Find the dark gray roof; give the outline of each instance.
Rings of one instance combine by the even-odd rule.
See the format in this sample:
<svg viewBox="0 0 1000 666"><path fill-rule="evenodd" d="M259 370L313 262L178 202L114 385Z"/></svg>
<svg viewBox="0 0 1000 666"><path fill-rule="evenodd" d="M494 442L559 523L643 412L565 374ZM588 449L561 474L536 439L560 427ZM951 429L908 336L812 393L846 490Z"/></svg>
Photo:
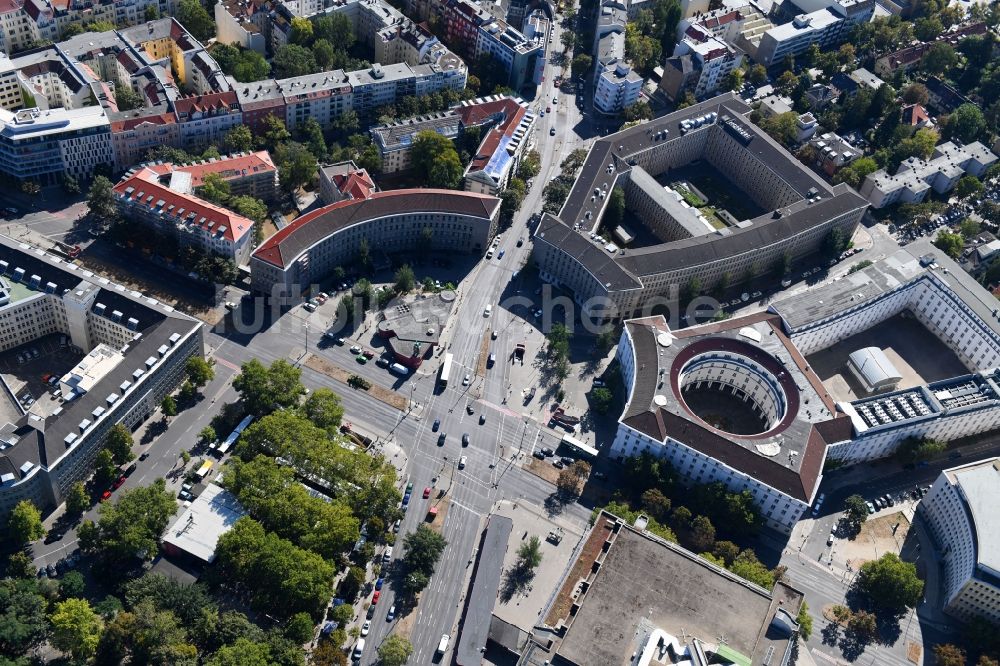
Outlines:
<svg viewBox="0 0 1000 666"><path fill-rule="evenodd" d="M8 262L8 275L16 267L24 268L27 277L36 274L41 277L40 290L50 281L58 286L52 293L62 296L65 292L85 285L90 289L98 288L94 303L106 304L105 316L110 318L115 311L122 313L119 323L126 326L130 317L136 320L135 330L139 338L130 343L124 352L124 360L112 370L89 392L62 405L62 411L44 419L30 414L21 418L16 425L16 433L20 438L17 444L4 450L0 457L6 457L18 468L27 461L50 468L66 450L65 437L72 432L78 432L80 421L93 419L92 412L98 407L106 407L108 394L120 392L119 386L125 381L134 381L132 374L137 368L145 369L145 360L150 357L159 358L158 350L163 345L172 346L170 339L175 333L182 337L202 326L201 322L133 292L119 291L113 284L32 248L26 248L9 238L0 236L0 260Z"/></svg>
<svg viewBox="0 0 1000 666"><path fill-rule="evenodd" d="M850 211L864 208L869 204L846 184L831 187L798 162L763 131L745 119L751 108L730 92L601 139L593 145L568 197L556 219L544 218L535 235L581 261L608 289L625 289L640 286L639 277L726 259L754 248L765 247ZM753 219L746 226L729 228L725 234L712 234L621 252L614 257L585 236L599 220L608 199L594 192L608 192L630 173L635 156L659 142L670 141L682 136L681 122L715 112L718 121L691 131L735 132L720 122L723 117L746 132L745 150L776 172L803 199L780 210L780 215L770 212ZM817 197L811 204L808 199Z"/></svg>
<svg viewBox="0 0 1000 666"><path fill-rule="evenodd" d="M491 515L487 529L483 539L465 614L458 646L456 650L456 661L459 666L468 666L482 664L481 648L486 647L494 605L496 601L500 583L504 557L513 527L512 519L504 516Z"/></svg>

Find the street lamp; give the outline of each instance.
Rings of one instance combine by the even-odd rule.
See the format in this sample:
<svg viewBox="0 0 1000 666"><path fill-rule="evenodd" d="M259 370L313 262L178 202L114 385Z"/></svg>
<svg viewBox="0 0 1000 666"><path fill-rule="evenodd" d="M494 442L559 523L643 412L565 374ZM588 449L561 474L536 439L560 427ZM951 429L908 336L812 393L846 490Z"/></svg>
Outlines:
<svg viewBox="0 0 1000 666"><path fill-rule="evenodd" d="M410 394L409 411L412 412L414 406L413 401L413 393L416 386L416 382L410 382Z"/></svg>

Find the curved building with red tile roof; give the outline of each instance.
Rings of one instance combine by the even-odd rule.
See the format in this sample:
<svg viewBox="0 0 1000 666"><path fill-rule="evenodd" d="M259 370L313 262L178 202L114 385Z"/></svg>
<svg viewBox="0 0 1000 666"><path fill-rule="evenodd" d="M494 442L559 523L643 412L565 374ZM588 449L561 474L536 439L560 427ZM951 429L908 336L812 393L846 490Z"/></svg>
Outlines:
<svg viewBox="0 0 1000 666"><path fill-rule="evenodd" d="M362 238L373 251L389 253L414 251L425 228L431 229L431 250L484 254L496 230L500 207L500 198L476 193L437 189L406 189L374 193L367 199L342 201L315 210L300 217L261 244L252 254L251 265L252 292L281 300L296 298L314 284L320 283L338 266L348 266L356 260Z"/></svg>

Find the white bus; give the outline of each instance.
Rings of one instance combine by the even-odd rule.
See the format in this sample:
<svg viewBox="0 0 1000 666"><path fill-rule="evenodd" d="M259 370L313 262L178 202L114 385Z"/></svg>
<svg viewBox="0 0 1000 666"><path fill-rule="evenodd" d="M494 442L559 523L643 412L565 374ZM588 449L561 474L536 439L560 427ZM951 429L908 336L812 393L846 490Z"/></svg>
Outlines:
<svg viewBox="0 0 1000 666"><path fill-rule="evenodd" d="M438 382L438 390L442 391L447 388L453 360L453 353L445 353L443 362L441 366Z"/></svg>
<svg viewBox="0 0 1000 666"><path fill-rule="evenodd" d="M233 445L244 430L251 424L254 419L254 415L248 415L238 424L234 430L218 448L217 452L220 456L226 453Z"/></svg>

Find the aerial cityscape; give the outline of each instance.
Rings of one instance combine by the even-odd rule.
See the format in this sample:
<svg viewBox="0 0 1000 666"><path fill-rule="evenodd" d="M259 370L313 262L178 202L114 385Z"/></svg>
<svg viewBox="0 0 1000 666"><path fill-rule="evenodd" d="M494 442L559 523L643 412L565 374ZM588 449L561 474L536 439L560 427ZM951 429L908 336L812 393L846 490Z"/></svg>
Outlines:
<svg viewBox="0 0 1000 666"><path fill-rule="evenodd" d="M452 664L458 666L1000 666L1000 2L962 0L0 0L0 665L309 666Z"/></svg>

